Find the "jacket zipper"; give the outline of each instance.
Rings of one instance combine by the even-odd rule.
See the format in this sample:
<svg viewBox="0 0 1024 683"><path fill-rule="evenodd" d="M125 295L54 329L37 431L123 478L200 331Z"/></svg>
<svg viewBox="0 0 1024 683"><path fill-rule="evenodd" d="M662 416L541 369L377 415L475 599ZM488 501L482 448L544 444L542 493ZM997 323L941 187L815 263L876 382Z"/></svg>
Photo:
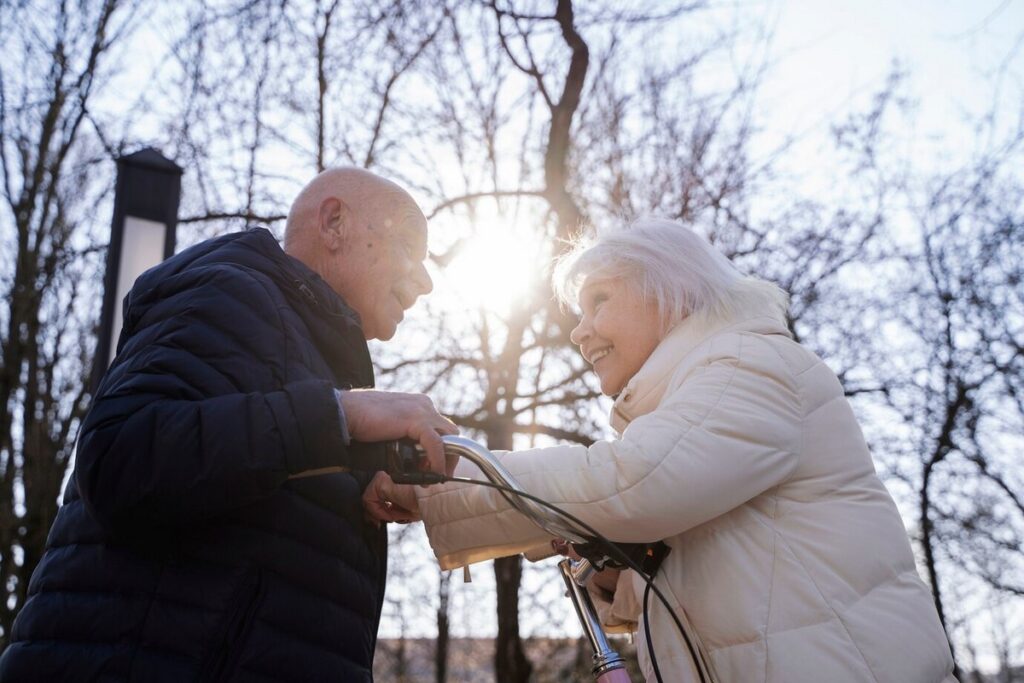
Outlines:
<svg viewBox="0 0 1024 683"><path fill-rule="evenodd" d="M308 285L300 280L295 281L299 291L310 301L313 306L317 306L319 302L315 294Z"/></svg>

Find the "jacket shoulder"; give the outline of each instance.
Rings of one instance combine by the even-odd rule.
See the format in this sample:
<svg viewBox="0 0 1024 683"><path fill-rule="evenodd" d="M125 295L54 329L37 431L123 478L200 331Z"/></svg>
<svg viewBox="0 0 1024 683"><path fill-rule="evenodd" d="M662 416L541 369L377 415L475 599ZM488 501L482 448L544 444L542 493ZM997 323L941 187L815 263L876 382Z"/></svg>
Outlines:
<svg viewBox="0 0 1024 683"><path fill-rule="evenodd" d="M285 303L283 295L273 281L264 274L247 267L229 263L211 263L193 267L175 274L144 289L133 288L124 302L124 333L131 335L139 328L153 321L183 315L194 318L207 318L224 322L235 317L233 311L265 316L274 314L275 309Z"/></svg>
<svg viewBox="0 0 1024 683"><path fill-rule="evenodd" d="M101 386L105 390L135 377L134 382L159 376L166 382L203 389L201 393L221 393L229 388L246 386L269 369L276 377L284 377L287 326L281 309L286 306L285 299L273 283L258 273L232 264L212 264L185 270L158 284L140 305L126 300L125 323L118 342L117 355Z"/></svg>
<svg viewBox="0 0 1024 683"><path fill-rule="evenodd" d="M696 347L677 365L669 383L669 392L674 391L697 371L712 365L730 365L741 371L750 371L776 380L796 384L797 377L819 360L787 336L780 334L768 334L746 331L725 331L711 336Z"/></svg>

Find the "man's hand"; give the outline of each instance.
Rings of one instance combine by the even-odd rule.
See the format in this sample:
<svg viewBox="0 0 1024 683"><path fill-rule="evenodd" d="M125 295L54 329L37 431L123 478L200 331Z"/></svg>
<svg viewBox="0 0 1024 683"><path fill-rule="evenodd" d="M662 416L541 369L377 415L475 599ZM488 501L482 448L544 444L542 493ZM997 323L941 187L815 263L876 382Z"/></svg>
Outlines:
<svg viewBox="0 0 1024 683"><path fill-rule="evenodd" d="M375 442L409 438L417 441L424 450L426 456L425 469L435 473L451 476L458 461L457 455L446 459L441 435L458 434L458 426L437 412L430 398L424 395L374 390L352 389L341 392L340 400L351 438L362 442Z"/></svg>
<svg viewBox="0 0 1024 683"><path fill-rule="evenodd" d="M363 493L364 510L368 517L378 522L390 522L407 523L421 519L417 498L413 486L395 484L386 472L377 472Z"/></svg>

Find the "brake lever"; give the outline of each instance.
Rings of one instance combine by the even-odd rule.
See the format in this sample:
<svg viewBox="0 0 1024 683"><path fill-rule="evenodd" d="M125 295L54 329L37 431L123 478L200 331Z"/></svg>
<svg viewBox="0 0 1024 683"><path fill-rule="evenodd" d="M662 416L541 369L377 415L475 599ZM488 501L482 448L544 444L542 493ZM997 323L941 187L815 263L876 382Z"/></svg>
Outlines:
<svg viewBox="0 0 1024 683"><path fill-rule="evenodd" d="M658 541L653 543L617 543L618 548L631 560L642 569L645 574L653 578L671 549L664 542ZM601 571L607 568L622 569L628 566L609 555L606 545L596 540L585 543L573 543L572 547L580 557L587 559L596 571Z"/></svg>
<svg viewBox="0 0 1024 683"><path fill-rule="evenodd" d="M395 440L385 443L386 471L394 482L398 484L406 484L425 485L443 483L449 479L445 475L427 471L420 471L419 466L424 456L424 452L417 442L410 439Z"/></svg>

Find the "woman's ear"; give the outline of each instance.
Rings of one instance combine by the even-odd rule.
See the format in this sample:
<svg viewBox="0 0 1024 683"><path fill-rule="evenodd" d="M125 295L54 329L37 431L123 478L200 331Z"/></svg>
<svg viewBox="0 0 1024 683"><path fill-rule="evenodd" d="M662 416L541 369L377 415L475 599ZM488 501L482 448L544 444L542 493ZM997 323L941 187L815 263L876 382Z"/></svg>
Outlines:
<svg viewBox="0 0 1024 683"><path fill-rule="evenodd" d="M341 199L332 196L324 199L320 204L317 219L319 236L324 247L331 252L335 252L343 248L349 239L352 228L352 214L347 205Z"/></svg>

